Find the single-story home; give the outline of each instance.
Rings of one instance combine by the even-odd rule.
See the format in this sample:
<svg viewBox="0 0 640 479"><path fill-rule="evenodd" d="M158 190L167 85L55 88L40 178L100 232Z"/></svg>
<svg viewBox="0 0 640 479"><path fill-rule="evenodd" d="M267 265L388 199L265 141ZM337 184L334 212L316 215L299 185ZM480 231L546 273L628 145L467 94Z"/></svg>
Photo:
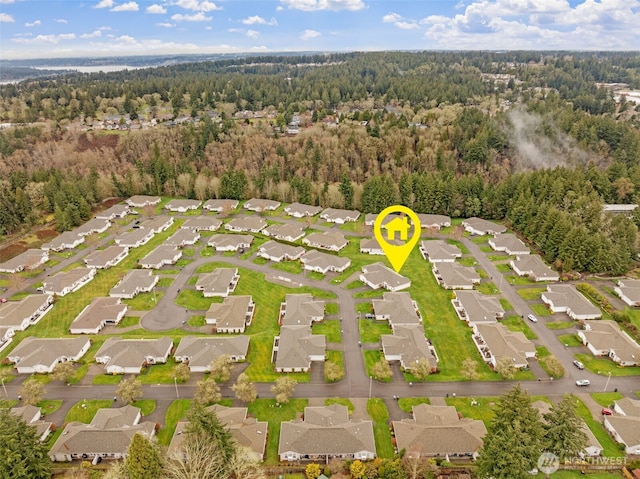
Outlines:
<svg viewBox="0 0 640 479"><path fill-rule="evenodd" d="M154 236L154 232L149 229L134 229L121 234L117 236L114 240L115 244L121 246L132 248L136 248L141 246L145 244L151 240Z"/></svg>
<svg viewBox="0 0 640 479"><path fill-rule="evenodd" d="M116 265L126 257L129 251L127 246L113 245L101 250L94 251L85 257L84 261L88 268L107 269Z"/></svg>
<svg viewBox="0 0 640 479"><path fill-rule="evenodd" d="M234 291L240 278L237 268L218 268L213 271L214 272L202 274L198 277L195 287L197 291L202 291L204 297L226 297Z"/></svg>
<svg viewBox="0 0 640 479"><path fill-rule="evenodd" d="M640 306L640 280L633 279L629 278L618 280L618 285L614 288L614 292L630 307Z"/></svg>
<svg viewBox="0 0 640 479"><path fill-rule="evenodd" d="M98 334L106 325L117 325L125 315L128 308L126 304L122 304L120 298L106 297L92 299L94 300L82 310L78 316L74 319L69 328L70 334Z"/></svg>
<svg viewBox="0 0 640 479"><path fill-rule="evenodd" d="M300 225L296 224L286 223L284 224L273 224L266 227L262 232L266 236L276 239L289 242L295 242L304 236L305 232L304 228Z"/></svg>
<svg viewBox="0 0 640 479"><path fill-rule="evenodd" d="M49 260L49 252L41 249L29 249L15 257L0 264L0 273L16 273L25 270L31 270L43 265Z"/></svg>
<svg viewBox="0 0 640 479"><path fill-rule="evenodd" d="M375 319L383 321L387 319L393 331L397 326L410 325L416 325L421 324L422 318L417 304L407 292L385 292L381 299L373 299L372 303Z"/></svg>
<svg viewBox="0 0 640 479"><path fill-rule="evenodd" d="M403 276L379 262L362 266L362 273L358 279L373 289L378 289L382 288L394 292L403 290L411 286L411 280Z"/></svg>
<svg viewBox="0 0 640 479"><path fill-rule="evenodd" d="M440 230L442 228L451 226L451 219L449 216L434 214L417 214L422 230L427 228L436 230Z"/></svg>
<svg viewBox="0 0 640 479"><path fill-rule="evenodd" d="M174 217L170 216L159 216L152 218L145 221L140 224L140 229L146 229L151 231L155 234L158 234L166 230L173 225L174 221Z"/></svg>
<svg viewBox="0 0 640 479"><path fill-rule="evenodd" d="M11 414L20 418L29 426L35 428L37 436L40 442L44 442L55 426L52 422L42 420L42 413L40 408L32 405L27 405L20 407L14 407L9 410Z"/></svg>
<svg viewBox="0 0 640 479"><path fill-rule="evenodd" d="M640 455L640 417L630 416L622 416L612 415L610 416L603 416L603 423L605 428L613 437L617 442L624 445L626 454L631 455Z"/></svg>
<svg viewBox="0 0 640 479"><path fill-rule="evenodd" d="M182 256L182 250L171 244L161 244L139 261L140 267L147 269L158 269L166 265L174 265Z"/></svg>
<svg viewBox="0 0 640 479"><path fill-rule="evenodd" d="M482 294L477 291L456 290L452 302L455 311L459 318L465 321L471 326L477 323L494 323L503 318L506 313L497 296L490 296Z"/></svg>
<svg viewBox="0 0 640 479"><path fill-rule="evenodd" d="M88 236L92 234L99 234L104 232L108 230L111 225L110 221L106 219L94 218L75 229L73 231L76 235L81 236Z"/></svg>
<svg viewBox="0 0 640 479"><path fill-rule="evenodd" d="M243 216L241 217L234 218L224 225L225 229L229 231L236 232L247 232L258 233L262 231L267 225L266 220L260 217L256 216Z"/></svg>
<svg viewBox="0 0 640 479"><path fill-rule="evenodd" d="M554 313L565 312L572 320L581 320L596 319L601 317L601 312L599 308L595 306L572 285L551 284L547 286L547 291L542 293L541 298Z"/></svg>
<svg viewBox="0 0 640 479"><path fill-rule="evenodd" d="M197 217L193 217L186 219L184 223L181 226L182 229L188 229L196 231L217 231L220 227L222 225L222 221L220 219L210 216L201 216Z"/></svg>
<svg viewBox="0 0 640 479"><path fill-rule="evenodd" d="M356 210L339 209L331 208L327 208L320 213L320 218L328 222L339 224L344 224L348 222L355 222L359 217L361 213Z"/></svg>
<svg viewBox="0 0 640 479"><path fill-rule="evenodd" d="M203 208L217 213L228 212L237 208L239 203L238 200L226 199L209 199L203 204Z"/></svg>
<svg viewBox="0 0 640 479"><path fill-rule="evenodd" d="M308 246L331 251L339 251L345 247L346 247L349 242L342 233L330 231L318 232L310 234L301 241Z"/></svg>
<svg viewBox="0 0 640 479"><path fill-rule="evenodd" d="M537 255L525 254L527 255L519 255L510 261L510 266L518 276L527 276L531 278L535 281L559 281L559 274L551 268Z"/></svg>
<svg viewBox="0 0 640 479"><path fill-rule="evenodd" d="M318 272L322 274L326 274L329 272L342 272L348 268L351 264L350 258L342 257L325 253L315 250L309 250L300 259L304 266L305 270Z"/></svg>
<svg viewBox="0 0 640 479"><path fill-rule="evenodd" d="M640 365L640 345L629 336L625 331L621 330L618 324L612 320L585 320L583 328L577 334L583 343L594 356L601 356L608 357L613 361L621 366L626 367L636 366Z"/></svg>
<svg viewBox="0 0 640 479"><path fill-rule="evenodd" d="M173 199L165 204L164 208L169 211L175 212L184 213L191 210L196 210L200 207L202 202L200 200L182 199Z"/></svg>
<svg viewBox="0 0 640 479"><path fill-rule="evenodd" d="M279 315L279 324L282 326L292 326L305 325L310 326L314 322L323 321L325 313L325 302L321 300L315 300L311 294L287 294L283 303L281 303Z"/></svg>
<svg viewBox="0 0 640 479"><path fill-rule="evenodd" d="M280 206L280 202L272 200L252 198L244 203L243 207L248 210L257 212L272 211L276 210Z"/></svg>
<svg viewBox="0 0 640 479"><path fill-rule="evenodd" d="M95 218L102 219L110 220L114 220L119 218L123 218L130 213L130 208L128 205L120 204L116 204L105 210L96 214L95 213Z"/></svg>
<svg viewBox="0 0 640 479"><path fill-rule="evenodd" d="M212 361L218 357L224 355L230 356L231 361L237 362L244 361L248 352L250 339L248 335L240 335L236 336L227 336L223 337L217 336L186 336L181 339L179 344L175 351L174 355L175 361L187 363L191 372L196 373L209 372Z"/></svg>
<svg viewBox="0 0 640 479"><path fill-rule="evenodd" d="M65 231L55 238L49 242L43 244L41 248L45 251L52 251L59 252L68 249L72 249L85 242L85 237L81 236L76 233L72 231Z"/></svg>
<svg viewBox="0 0 640 479"><path fill-rule="evenodd" d="M318 206L312 206L299 203L296 202L289 205L284 208L284 213L290 216L297 218L301 218L307 216L311 217L316 215L322 211L322 208Z"/></svg>
<svg viewBox="0 0 640 479"><path fill-rule="evenodd" d="M65 295L76 291L89 282L96 276L96 269L92 268L77 268L66 272L62 271L46 279L43 284L43 292L47 294L53 294L59 296L65 296Z"/></svg>
<svg viewBox="0 0 640 479"><path fill-rule="evenodd" d="M254 238L252 235L221 234L220 234L213 234L207 244L212 247L217 251L235 251L247 249L251 246Z"/></svg>
<svg viewBox="0 0 640 479"><path fill-rule="evenodd" d="M15 364L15 368L19 374L51 373L58 363L78 361L88 350L90 346L90 341L88 337L68 338L45 338L27 337L20 342L16 348L8 354L8 361Z"/></svg>
<svg viewBox="0 0 640 479"><path fill-rule="evenodd" d="M435 350L430 341L426 338L423 325L397 325L394 329L393 334L387 335L381 335L381 344L383 353L386 360L390 363L398 362L404 370L411 371L415 364L421 360L426 359L430 365L432 371L436 371L438 359Z"/></svg>
<svg viewBox="0 0 640 479"><path fill-rule="evenodd" d="M124 298L129 299L134 297L139 293L152 291L159 279L159 275L155 275L149 270L137 270L130 270L123 279L118 282L111 290L109 296L117 298Z"/></svg>
<svg viewBox="0 0 640 479"><path fill-rule="evenodd" d="M310 325L302 325L298 326L281 326L279 335L274 337L272 352L272 361L275 365L275 369L277 373L307 372L310 370L312 362L324 362L326 355L326 336L312 333Z"/></svg>
<svg viewBox="0 0 640 479"><path fill-rule="evenodd" d="M181 248L185 246L190 246L196 244L200 238L200 232L193 229L187 229L181 228L166 240L164 242L165 245L172 245Z"/></svg>
<svg viewBox="0 0 640 479"><path fill-rule="evenodd" d="M503 252L509 255L528 255L530 252L529 248L514 234L499 234L488 240L488 244L494 251Z"/></svg>
<svg viewBox="0 0 640 479"><path fill-rule="evenodd" d="M371 420L351 420L346 405L334 404L330 406L312 407L305 407L303 418L281 423L281 427L278 450L279 461L313 461L327 464L331 459L355 459L364 461L375 459L376 451L373 429L373 424Z"/></svg>
<svg viewBox="0 0 640 479"><path fill-rule="evenodd" d="M257 255L266 259L277 262L299 260L306 251L303 247L285 244L277 242L278 241L269 240L258 247Z"/></svg>
<svg viewBox="0 0 640 479"><path fill-rule="evenodd" d="M5 303L0 303L0 327L10 328L14 331L23 331L30 326L38 323L40 319L52 309L53 305L53 296L48 294L39 294L37 295L29 295L18 301L8 301Z"/></svg>
<svg viewBox="0 0 640 479"><path fill-rule="evenodd" d="M157 339L123 339L119 337L109 337L95 354L95 358L96 362L105 365L106 374L139 374L143 367L150 365L161 363L166 363L173 346L173 340L169 337L165 336Z"/></svg>
<svg viewBox="0 0 640 479"><path fill-rule="evenodd" d="M443 240L432 240L428 241L421 241L419 249L424 259L432 263L449 262L453 262L458 258L462 258L462 253L459 247L453 244L451 244Z"/></svg>
<svg viewBox="0 0 640 479"><path fill-rule="evenodd" d="M157 205L162 199L158 196L135 195L126 200L126 203L131 207L143 207L153 205Z"/></svg>
<svg viewBox="0 0 640 479"><path fill-rule="evenodd" d="M513 364L516 369L520 369L528 367L528 359L536 357L536 351L535 344L530 341L522 332L512 332L503 323L474 323L472 326L473 330L472 339L480 353L484 361L494 368L503 357L507 357Z"/></svg>
<svg viewBox="0 0 640 479"><path fill-rule="evenodd" d="M252 296L244 295L246 296L231 296L225 297L222 303L212 303L205 315L205 320L207 324L214 325L217 333L244 333L246 327L251 324L255 310L255 304L252 299Z"/></svg>
<svg viewBox="0 0 640 479"><path fill-rule="evenodd" d="M473 235L497 235L505 232L508 229L504 226L490 221L475 217L473 217L463 221L462 224L466 231Z"/></svg>
<svg viewBox="0 0 640 479"><path fill-rule="evenodd" d="M468 267L456 262L442 262L438 263L433 263L432 271L436 279L441 286L446 289L473 289L474 285L479 284L481 280L480 274L471 266Z"/></svg>

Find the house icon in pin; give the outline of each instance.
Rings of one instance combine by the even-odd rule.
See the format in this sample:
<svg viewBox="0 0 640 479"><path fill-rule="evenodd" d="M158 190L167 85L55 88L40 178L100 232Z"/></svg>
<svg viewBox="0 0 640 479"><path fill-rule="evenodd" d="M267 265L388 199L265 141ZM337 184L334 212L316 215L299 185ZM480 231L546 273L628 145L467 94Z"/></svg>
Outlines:
<svg viewBox="0 0 640 479"><path fill-rule="evenodd" d="M405 216L401 217L397 217L392 220L385 225L385 227L387 230L387 241L395 241L397 232L399 235L399 239L403 241L408 241L408 231L409 229L408 218Z"/></svg>

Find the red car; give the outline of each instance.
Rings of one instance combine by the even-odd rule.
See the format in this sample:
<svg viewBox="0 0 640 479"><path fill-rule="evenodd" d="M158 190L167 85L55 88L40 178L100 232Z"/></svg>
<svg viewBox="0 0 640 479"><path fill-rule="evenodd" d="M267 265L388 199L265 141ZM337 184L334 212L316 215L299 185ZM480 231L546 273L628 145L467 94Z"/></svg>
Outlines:
<svg viewBox="0 0 640 479"><path fill-rule="evenodd" d="M606 415L609 416L613 414L613 411L611 409L607 408L602 408L601 413L602 415Z"/></svg>
<svg viewBox="0 0 640 479"><path fill-rule="evenodd" d="M7 303L7 299L5 298L0 298L0 303Z"/></svg>

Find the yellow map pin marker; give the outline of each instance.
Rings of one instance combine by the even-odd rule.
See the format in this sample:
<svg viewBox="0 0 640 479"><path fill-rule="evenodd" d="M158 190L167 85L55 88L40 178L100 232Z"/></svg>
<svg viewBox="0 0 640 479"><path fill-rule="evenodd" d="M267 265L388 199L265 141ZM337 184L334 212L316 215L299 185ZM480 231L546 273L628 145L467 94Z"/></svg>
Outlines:
<svg viewBox="0 0 640 479"><path fill-rule="evenodd" d="M399 272L417 243L420 237L421 228L418 216L410 208L400 205L395 205L386 208L377 216L374 225L374 234L376 239L396 272ZM397 216L393 219L385 223L386 237L383 231L383 221L387 215L400 213L406 216ZM398 239L406 244L396 245L389 242ZM409 240L408 233L413 225L413 234Z"/></svg>

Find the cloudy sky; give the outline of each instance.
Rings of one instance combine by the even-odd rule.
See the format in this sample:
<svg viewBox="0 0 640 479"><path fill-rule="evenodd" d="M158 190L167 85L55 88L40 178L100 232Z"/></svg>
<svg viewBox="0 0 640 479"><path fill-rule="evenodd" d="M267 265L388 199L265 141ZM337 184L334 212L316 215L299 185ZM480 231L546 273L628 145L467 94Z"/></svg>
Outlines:
<svg viewBox="0 0 640 479"><path fill-rule="evenodd" d="M191 53L313 51L456 49L521 49L640 50L640 0L274 0L4 0L0 0L0 59Z"/></svg>

